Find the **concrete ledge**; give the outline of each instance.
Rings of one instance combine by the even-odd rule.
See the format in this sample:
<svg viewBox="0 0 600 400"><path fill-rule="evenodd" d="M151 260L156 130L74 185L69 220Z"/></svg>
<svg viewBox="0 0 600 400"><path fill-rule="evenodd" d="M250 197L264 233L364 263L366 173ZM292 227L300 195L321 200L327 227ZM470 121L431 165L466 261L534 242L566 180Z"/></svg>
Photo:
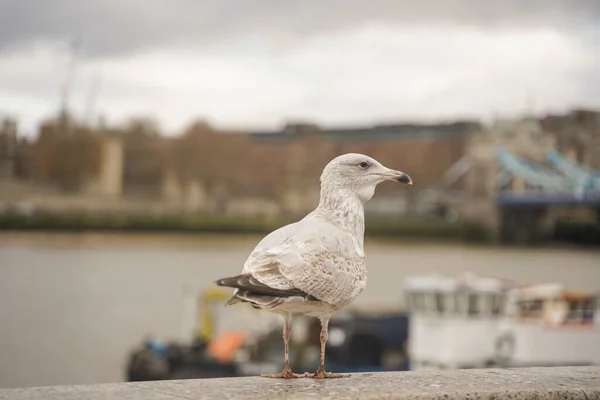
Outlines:
<svg viewBox="0 0 600 400"><path fill-rule="evenodd" d="M556 368L490 369L376 373L354 374L351 378L317 381L309 378L289 381L267 379L258 377L187 380L153 382L44 387L0 390L0 400L32 400L36 399L53 400L117 400L142 399L146 400L163 399L169 400L194 399L390 399L513 399L580 399L585 400L600 399L600 367L562 367Z"/></svg>

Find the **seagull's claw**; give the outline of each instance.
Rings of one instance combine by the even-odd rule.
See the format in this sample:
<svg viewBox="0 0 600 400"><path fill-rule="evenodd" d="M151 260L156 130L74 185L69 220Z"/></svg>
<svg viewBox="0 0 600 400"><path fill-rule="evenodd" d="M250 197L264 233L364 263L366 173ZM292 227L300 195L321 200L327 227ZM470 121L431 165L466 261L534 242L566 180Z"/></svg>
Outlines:
<svg viewBox="0 0 600 400"><path fill-rule="evenodd" d="M322 371L318 371L311 376L311 377L315 379L323 379L342 378L347 378L351 377L351 374L344 374L334 373Z"/></svg>
<svg viewBox="0 0 600 400"><path fill-rule="evenodd" d="M274 374L261 374L261 377L269 378L282 379L291 379L304 378L308 377L308 373L301 374L297 374L290 370L285 370L280 373Z"/></svg>

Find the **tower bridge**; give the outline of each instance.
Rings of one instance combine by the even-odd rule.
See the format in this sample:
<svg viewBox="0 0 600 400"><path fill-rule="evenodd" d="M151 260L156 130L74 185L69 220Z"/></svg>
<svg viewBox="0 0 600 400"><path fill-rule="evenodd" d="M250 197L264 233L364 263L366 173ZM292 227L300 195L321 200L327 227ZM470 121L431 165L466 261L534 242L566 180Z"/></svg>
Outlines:
<svg viewBox="0 0 600 400"><path fill-rule="evenodd" d="M576 228L580 240L592 243L600 243L600 171L583 166L554 150L547 153L546 158L550 168L534 163L503 148L496 148L496 157L499 167L495 201L499 216L500 232L500 240L504 242L536 242L549 235L555 235L561 225L564 231L567 225L572 232Z"/></svg>

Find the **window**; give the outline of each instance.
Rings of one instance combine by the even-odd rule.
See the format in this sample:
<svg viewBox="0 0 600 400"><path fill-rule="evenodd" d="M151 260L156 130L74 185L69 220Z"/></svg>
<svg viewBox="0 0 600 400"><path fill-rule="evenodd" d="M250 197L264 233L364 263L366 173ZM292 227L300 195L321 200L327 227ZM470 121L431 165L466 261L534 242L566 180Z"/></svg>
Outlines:
<svg viewBox="0 0 600 400"><path fill-rule="evenodd" d="M444 314L445 311L444 296L445 298L444 294L440 293L436 293L435 296L436 309L438 313L443 314Z"/></svg>
<svg viewBox="0 0 600 400"><path fill-rule="evenodd" d="M504 311L504 296L500 294L497 294L492 296L492 315L498 315L503 313Z"/></svg>
<svg viewBox="0 0 600 400"><path fill-rule="evenodd" d="M477 315L481 312L479 305L479 296L475 294L469 294L468 301L468 314L471 315Z"/></svg>
<svg viewBox="0 0 600 400"><path fill-rule="evenodd" d="M584 322L588 322L593 323L594 321L596 309L596 300L595 298L591 298L583 301L583 318Z"/></svg>
<svg viewBox="0 0 600 400"><path fill-rule="evenodd" d="M591 297L578 300L571 300L568 302L569 306L568 319L572 322L576 322L593 323L595 318L596 309L598 300L594 297Z"/></svg>
<svg viewBox="0 0 600 400"><path fill-rule="evenodd" d="M576 301L570 300L569 302L568 300L569 310L567 316L567 320L569 320L569 322L577 321L581 321L583 316L582 302L580 301Z"/></svg>
<svg viewBox="0 0 600 400"><path fill-rule="evenodd" d="M426 307L425 306L425 302L424 293L416 292L414 292L412 296L413 297L412 304L414 310L418 312L420 312L425 311Z"/></svg>
<svg viewBox="0 0 600 400"><path fill-rule="evenodd" d="M541 315L543 307L543 300L535 299L537 300L526 300L518 302L519 312L520 316L524 318L539 318Z"/></svg>
<svg viewBox="0 0 600 400"><path fill-rule="evenodd" d="M533 300L530 305L530 309L531 317L534 318L540 318L543 310L544 302L545 301L541 300L537 299L538 300Z"/></svg>

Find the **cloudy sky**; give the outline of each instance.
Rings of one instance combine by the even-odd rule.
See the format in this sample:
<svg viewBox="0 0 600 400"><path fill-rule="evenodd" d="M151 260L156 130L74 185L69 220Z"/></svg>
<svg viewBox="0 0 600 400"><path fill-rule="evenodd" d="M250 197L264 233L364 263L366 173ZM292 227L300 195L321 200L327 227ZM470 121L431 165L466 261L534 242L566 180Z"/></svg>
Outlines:
<svg viewBox="0 0 600 400"><path fill-rule="evenodd" d="M525 112L565 111L573 107L600 107L600 0L505 0L501 2L477 0L354 0L126 0L4 0L0 2L0 113L17 117L22 127L30 133L41 119L54 114L59 106L61 85L68 77L71 47L78 49L68 106L81 118L96 120L102 113L109 123L120 123L134 116L154 116L167 132L175 133L195 119L203 118L220 127L273 129L290 120L309 120L325 125L478 117L507 116Z"/></svg>

